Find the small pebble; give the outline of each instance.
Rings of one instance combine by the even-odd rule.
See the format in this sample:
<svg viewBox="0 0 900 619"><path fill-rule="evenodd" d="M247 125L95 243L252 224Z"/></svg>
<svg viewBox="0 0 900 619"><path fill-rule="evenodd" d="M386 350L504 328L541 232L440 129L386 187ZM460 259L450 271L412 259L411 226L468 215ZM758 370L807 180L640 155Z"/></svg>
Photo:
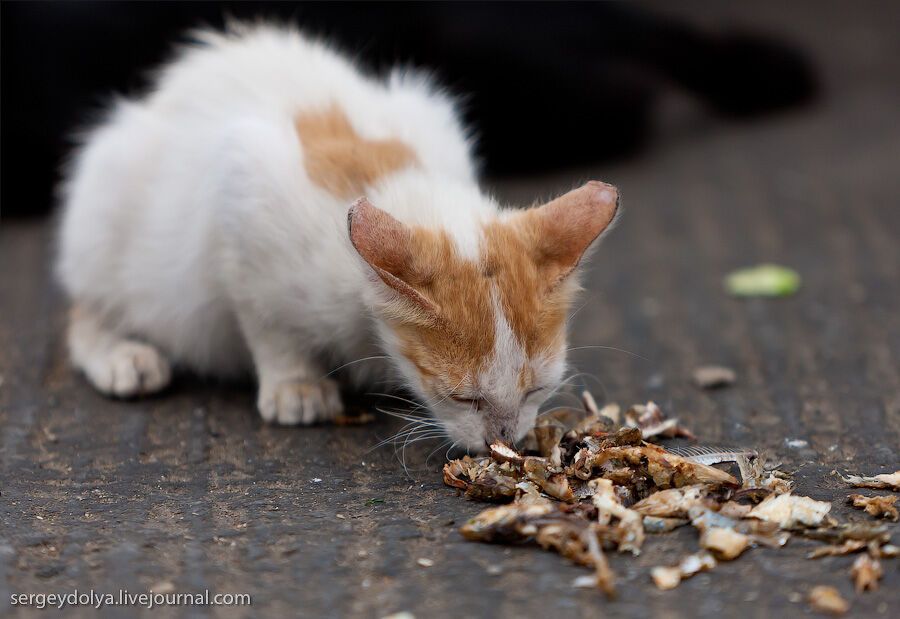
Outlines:
<svg viewBox="0 0 900 619"><path fill-rule="evenodd" d="M596 575L591 574L589 575L583 575L578 577L573 581L572 586L576 588L590 588L597 589L597 582Z"/></svg>
<svg viewBox="0 0 900 619"><path fill-rule="evenodd" d="M175 591L175 587L173 583L169 581L162 581L157 583L150 587L150 589L153 593L164 594L171 593Z"/></svg>
<svg viewBox="0 0 900 619"><path fill-rule="evenodd" d="M699 387L705 389L713 389L731 385L736 381L736 374L734 370L723 366L710 365L696 368L692 375L694 383Z"/></svg>
<svg viewBox="0 0 900 619"><path fill-rule="evenodd" d="M828 586L816 586L810 592L808 598L811 607L815 610L826 614L839 615L845 614L849 609L849 603L844 599L836 588Z"/></svg>
<svg viewBox="0 0 900 619"><path fill-rule="evenodd" d="M654 373L646 380L645 385L646 388L652 390L661 389L665 384L665 378L663 374L659 373Z"/></svg>

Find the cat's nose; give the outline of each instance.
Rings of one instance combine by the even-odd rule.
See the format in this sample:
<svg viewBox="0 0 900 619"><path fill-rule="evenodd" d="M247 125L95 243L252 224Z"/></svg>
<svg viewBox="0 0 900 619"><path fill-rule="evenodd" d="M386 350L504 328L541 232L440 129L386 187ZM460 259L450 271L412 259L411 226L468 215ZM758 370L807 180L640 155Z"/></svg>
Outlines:
<svg viewBox="0 0 900 619"><path fill-rule="evenodd" d="M513 445L518 437L516 435L516 430L518 423L518 412L516 408L512 407L507 407L491 406L484 418L483 437L488 445L499 442L509 446Z"/></svg>
<svg viewBox="0 0 900 619"><path fill-rule="evenodd" d="M489 450L491 444L500 443L510 446L514 444L515 438L513 428L504 426L503 427L493 428L488 428L485 434L485 444Z"/></svg>

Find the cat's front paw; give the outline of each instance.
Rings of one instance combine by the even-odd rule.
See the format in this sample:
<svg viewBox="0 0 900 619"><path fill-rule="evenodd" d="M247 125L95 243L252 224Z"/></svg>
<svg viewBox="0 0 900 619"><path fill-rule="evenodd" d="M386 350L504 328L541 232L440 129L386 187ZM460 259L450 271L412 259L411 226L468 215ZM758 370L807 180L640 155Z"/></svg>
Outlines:
<svg viewBox="0 0 900 619"><path fill-rule="evenodd" d="M122 398L128 398L156 393L168 385L171 377L171 369L169 363L155 347L137 341L122 340L110 349L95 354L86 364L85 371L91 381L98 390L107 395Z"/></svg>
<svg viewBox="0 0 900 619"><path fill-rule="evenodd" d="M260 388L258 406L260 414L265 421L285 425L308 425L322 421L328 421L343 412L343 406L337 382L329 379L323 379L316 381L283 381L268 385L264 383Z"/></svg>

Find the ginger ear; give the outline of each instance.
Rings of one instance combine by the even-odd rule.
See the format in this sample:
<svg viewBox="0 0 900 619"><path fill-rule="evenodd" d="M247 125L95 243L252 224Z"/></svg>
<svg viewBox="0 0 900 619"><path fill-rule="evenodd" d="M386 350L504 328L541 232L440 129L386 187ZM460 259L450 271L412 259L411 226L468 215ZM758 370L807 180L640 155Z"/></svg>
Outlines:
<svg viewBox="0 0 900 619"><path fill-rule="evenodd" d="M612 224L618 209L618 192L615 187L596 181L592 181L559 197L546 204L528 211L522 214L535 261L546 274L550 287L554 287L573 272L594 242Z"/></svg>
<svg viewBox="0 0 900 619"><path fill-rule="evenodd" d="M350 208L348 215L348 232L351 243L381 281L396 293L428 313L436 313L438 307L413 287L410 282L415 280L411 248L412 230L386 212L376 207L364 197L356 201Z"/></svg>

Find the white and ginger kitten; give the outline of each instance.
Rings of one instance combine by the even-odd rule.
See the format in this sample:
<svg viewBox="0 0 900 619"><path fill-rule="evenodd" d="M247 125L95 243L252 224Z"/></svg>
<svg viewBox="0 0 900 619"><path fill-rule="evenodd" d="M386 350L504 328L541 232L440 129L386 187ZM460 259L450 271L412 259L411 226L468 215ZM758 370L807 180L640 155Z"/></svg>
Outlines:
<svg viewBox="0 0 900 619"><path fill-rule="evenodd" d="M364 75L347 59L291 30L261 26L235 28L227 34L206 33L160 73L154 90L141 101L121 101L78 151L66 185L58 273L72 303L68 340L72 361L100 392L127 398L159 391L169 383L172 365L221 378L254 371L258 379L258 409L264 420L282 424L308 424L333 417L343 410L338 386L328 373L339 366L347 384L356 388L397 377L422 400L452 439L467 449L483 449L486 441L520 439L533 424L540 404L562 378L566 362L566 315L576 289L575 270L592 244L611 223L618 207L616 189L593 181L546 204L526 210L504 209L478 188L469 142L450 100L434 90L426 79L400 72L383 82ZM383 354L391 363L353 362Z"/></svg>

